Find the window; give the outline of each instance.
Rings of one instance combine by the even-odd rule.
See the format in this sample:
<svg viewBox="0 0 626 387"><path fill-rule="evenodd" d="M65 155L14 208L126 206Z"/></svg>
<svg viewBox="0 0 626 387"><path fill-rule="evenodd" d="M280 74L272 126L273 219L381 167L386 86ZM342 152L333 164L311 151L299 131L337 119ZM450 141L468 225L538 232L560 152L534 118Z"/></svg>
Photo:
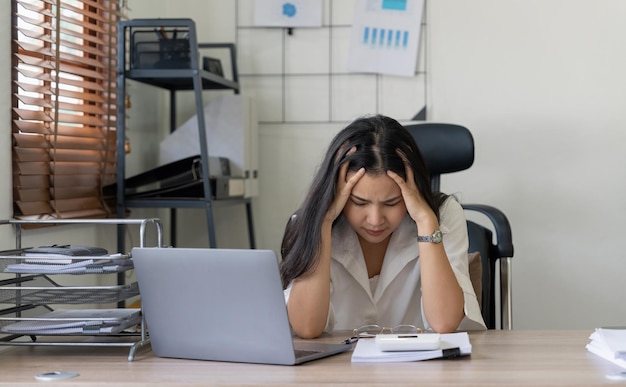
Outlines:
<svg viewBox="0 0 626 387"><path fill-rule="evenodd" d="M12 31L13 95L12 112L14 217L20 219L104 218L115 211L109 211L102 193L102 187L115 182L116 146L116 45L117 23L121 16L120 0L12 0L13 27Z"/></svg>

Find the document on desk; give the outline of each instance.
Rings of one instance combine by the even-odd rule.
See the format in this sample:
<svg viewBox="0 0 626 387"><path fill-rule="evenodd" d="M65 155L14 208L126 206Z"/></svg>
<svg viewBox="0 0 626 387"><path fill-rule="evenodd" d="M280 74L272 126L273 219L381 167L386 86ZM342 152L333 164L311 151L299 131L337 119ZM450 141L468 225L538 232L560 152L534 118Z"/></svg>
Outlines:
<svg viewBox="0 0 626 387"><path fill-rule="evenodd" d="M377 346L374 339L360 339L357 343L352 355L352 362L405 362L445 358L470 355L472 348L467 332L457 332L459 333L441 334L441 348L436 350L383 352Z"/></svg>
<svg viewBox="0 0 626 387"><path fill-rule="evenodd" d="M623 368L626 368L626 328L617 328L613 329L609 328L598 328L591 334L590 338L591 342L586 347L589 351Z"/></svg>

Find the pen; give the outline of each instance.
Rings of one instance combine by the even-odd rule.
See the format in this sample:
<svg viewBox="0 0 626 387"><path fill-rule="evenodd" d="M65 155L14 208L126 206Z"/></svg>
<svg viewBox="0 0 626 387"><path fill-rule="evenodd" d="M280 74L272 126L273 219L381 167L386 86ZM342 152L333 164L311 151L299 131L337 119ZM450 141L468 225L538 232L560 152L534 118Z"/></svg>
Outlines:
<svg viewBox="0 0 626 387"><path fill-rule="evenodd" d="M461 356L461 352L459 347L453 347L455 348L442 349L442 354L441 358L448 359L456 358L457 357Z"/></svg>
<svg viewBox="0 0 626 387"><path fill-rule="evenodd" d="M341 344L352 344L359 340L357 336L353 336L341 342Z"/></svg>

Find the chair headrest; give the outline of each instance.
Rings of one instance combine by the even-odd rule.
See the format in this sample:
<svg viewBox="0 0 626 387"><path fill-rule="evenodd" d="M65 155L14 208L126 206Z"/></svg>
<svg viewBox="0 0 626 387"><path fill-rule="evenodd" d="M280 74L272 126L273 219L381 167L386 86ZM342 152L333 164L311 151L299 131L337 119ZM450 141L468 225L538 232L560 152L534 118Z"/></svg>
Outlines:
<svg viewBox="0 0 626 387"><path fill-rule="evenodd" d="M441 174L461 171L470 168L474 161L474 142L470 131L465 127L458 125L442 123L421 123L419 124L404 125L414 138L430 172L431 176L437 176Z"/></svg>

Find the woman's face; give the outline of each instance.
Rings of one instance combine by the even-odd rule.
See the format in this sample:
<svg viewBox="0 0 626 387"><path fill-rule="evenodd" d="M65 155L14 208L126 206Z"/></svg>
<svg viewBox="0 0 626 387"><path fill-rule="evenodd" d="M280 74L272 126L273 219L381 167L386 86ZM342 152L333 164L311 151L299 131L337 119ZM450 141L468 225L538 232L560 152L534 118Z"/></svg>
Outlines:
<svg viewBox="0 0 626 387"><path fill-rule="evenodd" d="M343 210L344 216L360 238L370 243L380 243L384 241L398 228L406 214L406 207L399 186L386 174L375 175L365 174L356 184ZM351 177L354 172L349 172L347 178Z"/></svg>

